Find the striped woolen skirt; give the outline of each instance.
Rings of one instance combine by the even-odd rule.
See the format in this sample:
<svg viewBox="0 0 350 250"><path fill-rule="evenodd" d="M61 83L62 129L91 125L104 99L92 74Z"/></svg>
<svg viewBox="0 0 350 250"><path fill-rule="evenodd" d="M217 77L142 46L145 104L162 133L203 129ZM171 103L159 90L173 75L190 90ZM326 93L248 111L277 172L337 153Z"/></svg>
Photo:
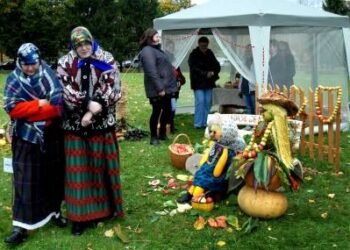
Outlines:
<svg viewBox="0 0 350 250"><path fill-rule="evenodd" d="M67 209L67 216L71 221L78 222L90 221L111 216L123 217L123 214L120 177L119 150L116 134L112 132L108 132L104 134L91 136L86 138L71 134L65 134L65 141L66 170L65 189L65 197Z"/></svg>
<svg viewBox="0 0 350 250"><path fill-rule="evenodd" d="M60 206L64 196L64 163L63 140L63 135L58 126L52 126L45 128L44 135L44 151L42 151L39 145L25 141L18 137L14 136L12 141L14 180L14 186L13 225L30 230L36 229L46 224L53 215L58 216L60 212Z"/></svg>

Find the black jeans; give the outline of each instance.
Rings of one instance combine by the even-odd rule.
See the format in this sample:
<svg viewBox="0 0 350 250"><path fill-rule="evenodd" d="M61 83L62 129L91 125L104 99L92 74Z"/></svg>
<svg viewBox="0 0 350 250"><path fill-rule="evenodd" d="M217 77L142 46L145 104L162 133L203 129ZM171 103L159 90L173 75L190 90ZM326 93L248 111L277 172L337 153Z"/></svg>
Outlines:
<svg viewBox="0 0 350 250"><path fill-rule="evenodd" d="M158 122L160 122L160 126L159 135L161 137L166 135L166 124L170 124L171 112L171 97L167 95L166 96L160 97L150 98L150 103L152 106L152 112L149 123L151 135L151 137L157 137L157 128Z"/></svg>

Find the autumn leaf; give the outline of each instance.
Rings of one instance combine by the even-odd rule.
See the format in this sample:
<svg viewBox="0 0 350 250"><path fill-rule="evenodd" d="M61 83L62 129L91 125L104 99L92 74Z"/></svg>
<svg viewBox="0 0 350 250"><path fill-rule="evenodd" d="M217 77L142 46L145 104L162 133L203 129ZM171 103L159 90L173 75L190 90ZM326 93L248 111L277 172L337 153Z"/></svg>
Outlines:
<svg viewBox="0 0 350 250"><path fill-rule="evenodd" d="M307 201L311 204L314 204L315 202L315 200L314 199L310 199Z"/></svg>
<svg viewBox="0 0 350 250"><path fill-rule="evenodd" d="M209 226L214 228L218 228L218 224L216 220L214 218L210 217L208 220L208 222Z"/></svg>
<svg viewBox="0 0 350 250"><path fill-rule="evenodd" d="M113 229L109 229L111 230L108 230L104 232L104 236L108 238L112 238L114 236L114 232Z"/></svg>
<svg viewBox="0 0 350 250"><path fill-rule="evenodd" d="M234 228L234 229L239 231L240 229L241 231L241 227L240 227L238 218L236 216L230 215L229 217L228 215L227 222L228 224Z"/></svg>
<svg viewBox="0 0 350 250"><path fill-rule="evenodd" d="M216 244L217 246L222 247L226 245L226 242L224 241L218 241Z"/></svg>
<svg viewBox="0 0 350 250"><path fill-rule="evenodd" d="M173 177L171 173L163 173L162 176L166 178L173 178Z"/></svg>
<svg viewBox="0 0 350 250"><path fill-rule="evenodd" d="M177 176L176 174L176 179L183 181L188 181L189 180L189 176L187 175L182 174L178 174Z"/></svg>
<svg viewBox="0 0 350 250"><path fill-rule="evenodd" d="M304 179L307 181L311 181L313 178L310 176L306 176Z"/></svg>
<svg viewBox="0 0 350 250"><path fill-rule="evenodd" d="M207 222L206 221L202 216L199 216L197 220L194 224L194 228L197 230L202 230Z"/></svg>
<svg viewBox="0 0 350 250"><path fill-rule="evenodd" d="M335 195L334 193L330 193L329 195L328 193L328 197L332 199L336 196Z"/></svg>
<svg viewBox="0 0 350 250"><path fill-rule="evenodd" d="M216 217L217 226L220 228L226 228L227 226L227 222L226 224L227 218L226 216L218 216L220 217Z"/></svg>
<svg viewBox="0 0 350 250"><path fill-rule="evenodd" d="M114 228L114 230L117 236L122 242L123 243L128 243L128 242L125 235L122 231L120 224L117 224Z"/></svg>
<svg viewBox="0 0 350 250"><path fill-rule="evenodd" d="M327 219L328 217L328 213L326 212L324 213L322 213L321 216L323 219Z"/></svg>

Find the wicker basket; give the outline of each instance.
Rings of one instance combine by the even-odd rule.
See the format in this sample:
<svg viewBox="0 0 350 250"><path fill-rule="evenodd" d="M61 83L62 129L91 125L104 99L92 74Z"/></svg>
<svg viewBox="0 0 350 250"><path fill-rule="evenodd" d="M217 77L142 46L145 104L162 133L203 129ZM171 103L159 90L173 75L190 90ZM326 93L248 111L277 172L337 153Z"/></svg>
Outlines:
<svg viewBox="0 0 350 250"><path fill-rule="evenodd" d="M169 145L168 150L169 148L169 153L172 165L176 168L179 169L185 169L186 163L187 158L188 158L194 153L194 149L189 138L186 134L179 134L174 138L173 143ZM180 145L184 147L185 147L187 152L181 153L176 151L174 145L176 144ZM177 143L177 142L180 137L185 137L187 140L187 144L181 144Z"/></svg>

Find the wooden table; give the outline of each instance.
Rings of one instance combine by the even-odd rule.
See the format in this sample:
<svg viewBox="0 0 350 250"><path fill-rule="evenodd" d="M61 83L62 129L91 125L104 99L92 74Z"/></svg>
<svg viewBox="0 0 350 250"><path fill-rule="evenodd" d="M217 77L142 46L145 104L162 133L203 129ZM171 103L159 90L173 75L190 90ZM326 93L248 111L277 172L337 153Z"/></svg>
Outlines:
<svg viewBox="0 0 350 250"><path fill-rule="evenodd" d="M240 109L244 109L246 106L242 98L239 97L239 90L235 88L215 88L213 89L212 98L212 104L215 105L219 105L219 112L222 113L240 113L243 112L238 110Z"/></svg>

